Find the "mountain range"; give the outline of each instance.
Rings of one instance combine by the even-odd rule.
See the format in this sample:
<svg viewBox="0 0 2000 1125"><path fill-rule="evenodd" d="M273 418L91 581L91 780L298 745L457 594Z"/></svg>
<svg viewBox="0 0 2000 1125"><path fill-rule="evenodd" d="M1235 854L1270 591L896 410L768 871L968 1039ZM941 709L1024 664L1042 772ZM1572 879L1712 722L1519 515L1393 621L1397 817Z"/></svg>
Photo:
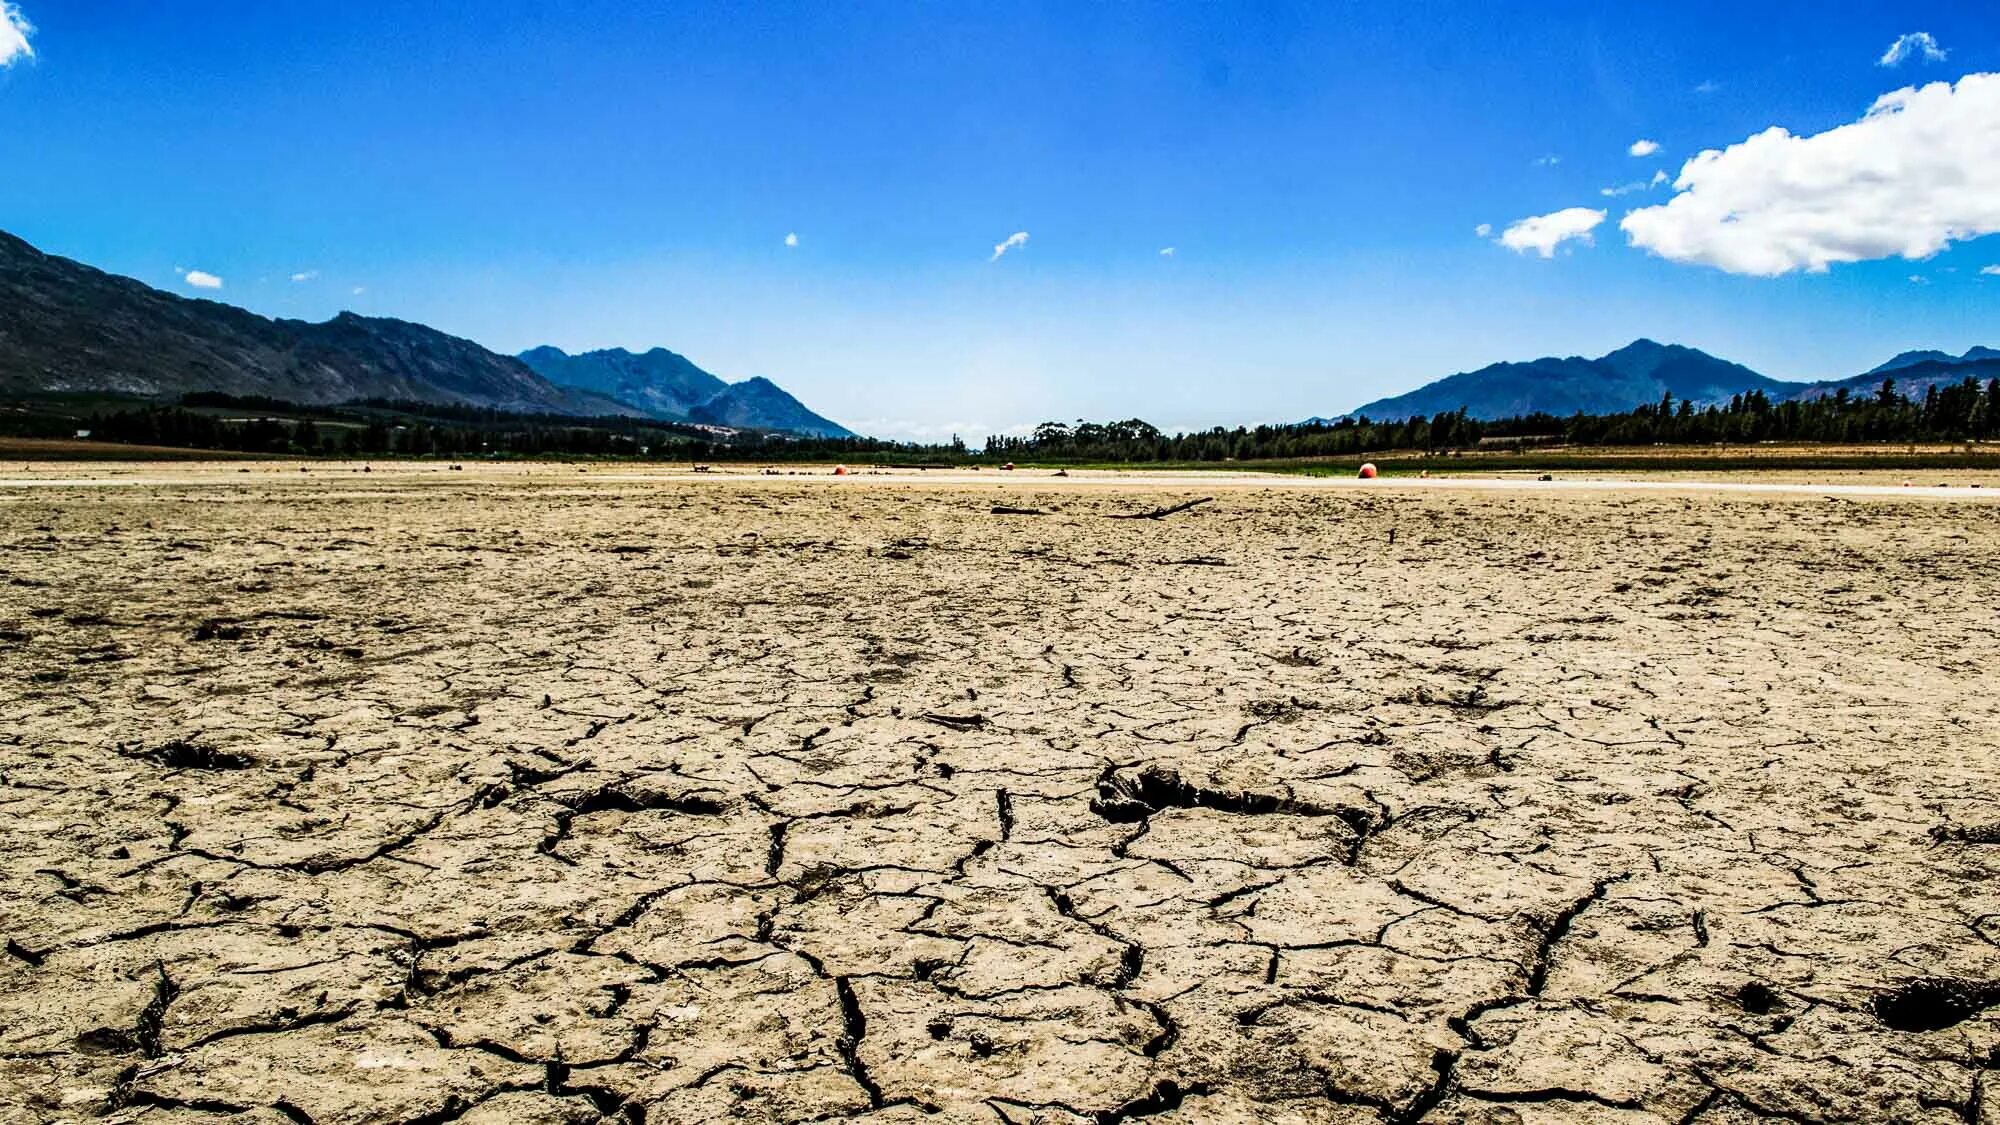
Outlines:
<svg viewBox="0 0 2000 1125"><path fill-rule="evenodd" d="M323 405L366 399L389 399L577 416L621 415L818 435L847 436L849 432L813 413L766 379L729 384L662 348L637 358L618 351L573 356L564 377L552 377L525 358L497 354L476 343L407 321L343 312L323 323L268 318L222 302L179 296L38 249L0 231L0 394L24 395L95 391L164 398L205 391ZM634 379L610 380L596 376L597 358L618 355L642 362ZM644 375L659 371L662 386L652 391ZM527 356L564 355L542 347Z"/></svg>
<svg viewBox="0 0 2000 1125"><path fill-rule="evenodd" d="M1851 378L1808 383L1778 380L1693 348L1641 339L1601 357L1548 357L1522 362L1503 362L1439 379L1404 394L1375 400L1354 409L1345 416L1395 419L1465 410L1472 417L1489 420L1538 413L1557 415L1620 413L1671 396L1700 405L1724 403L1736 395L1758 390L1773 402L1810 399L1847 390L1852 394L1874 393L1885 378L1895 378L1900 393L1921 397L1930 386L1955 383L1970 376L1982 382L2000 375L2000 350L1976 346L1959 357L1936 351L1910 351ZM1325 423L1332 419L1312 418L1307 423Z"/></svg>
<svg viewBox="0 0 2000 1125"><path fill-rule="evenodd" d="M267 318L218 301L179 296L57 256L0 231L0 396L95 391L164 398L205 391L324 405L367 399L390 399L586 417L610 415L828 437L854 436L761 376L731 384L664 347L640 353L611 348L573 355L548 345L508 357L418 323L344 312L323 323ZM1698 404L1718 403L1755 390L1777 403L1839 393L1868 394L1890 377L1904 394L1920 396L1933 385L2000 378L2000 350L1977 346L1957 356L1934 350L1907 351L1852 378L1809 383L1782 381L1692 348L1642 339L1598 358L1556 357L1493 364L1362 405L1347 415L1391 419L1459 410L1484 420L1529 414L1618 413L1671 396Z"/></svg>
<svg viewBox="0 0 2000 1125"><path fill-rule="evenodd" d="M547 345L521 352L518 358L535 372L557 385L630 403L652 418L738 428L768 429L824 437L852 437L851 431L813 412L770 380L758 376L732 385L664 347L637 354L622 348L597 350L574 355Z"/></svg>

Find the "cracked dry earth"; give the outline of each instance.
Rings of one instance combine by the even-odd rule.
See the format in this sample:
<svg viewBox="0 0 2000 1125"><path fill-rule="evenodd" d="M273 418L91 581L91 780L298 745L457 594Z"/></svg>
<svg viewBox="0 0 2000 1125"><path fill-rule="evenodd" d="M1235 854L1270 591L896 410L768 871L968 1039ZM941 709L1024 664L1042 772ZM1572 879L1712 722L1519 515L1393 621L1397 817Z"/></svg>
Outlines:
<svg viewBox="0 0 2000 1125"><path fill-rule="evenodd" d="M0 1122L531 1123L749 1121L1681 1122L2000 1121L2000 845L1997 514L1992 505L1665 494L1213 489L1214 501L1159 520L1107 520L1200 495L1187 489L968 489L754 482L542 484L472 475L437 484L392 480L21 490L0 495L0 847Z"/></svg>

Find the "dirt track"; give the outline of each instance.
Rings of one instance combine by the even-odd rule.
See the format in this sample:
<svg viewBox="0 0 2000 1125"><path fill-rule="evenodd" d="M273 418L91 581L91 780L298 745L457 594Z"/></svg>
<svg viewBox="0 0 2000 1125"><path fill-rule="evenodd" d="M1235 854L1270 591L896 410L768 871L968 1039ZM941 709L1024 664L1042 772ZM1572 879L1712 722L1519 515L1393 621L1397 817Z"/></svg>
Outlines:
<svg viewBox="0 0 2000 1125"><path fill-rule="evenodd" d="M2000 1054L2000 718L2000 506L1907 500L1659 494L1228 489L1168 520L1107 520L1210 491L830 487L793 482L609 483L551 472L536 477L254 476L221 486L0 490L0 1121L430 1123L871 1119L909 1121L2000 1121L1985 1075Z"/></svg>

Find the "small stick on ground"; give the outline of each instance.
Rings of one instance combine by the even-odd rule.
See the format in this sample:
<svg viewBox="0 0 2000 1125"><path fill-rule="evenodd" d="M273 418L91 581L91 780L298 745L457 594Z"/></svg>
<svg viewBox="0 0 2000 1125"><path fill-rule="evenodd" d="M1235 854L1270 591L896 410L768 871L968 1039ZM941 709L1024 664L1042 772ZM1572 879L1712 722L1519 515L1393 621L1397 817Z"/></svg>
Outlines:
<svg viewBox="0 0 2000 1125"><path fill-rule="evenodd" d="M1107 517L1117 519L1161 519L1212 501L1214 497L1203 497L1172 506L1139 513L1112 514Z"/></svg>

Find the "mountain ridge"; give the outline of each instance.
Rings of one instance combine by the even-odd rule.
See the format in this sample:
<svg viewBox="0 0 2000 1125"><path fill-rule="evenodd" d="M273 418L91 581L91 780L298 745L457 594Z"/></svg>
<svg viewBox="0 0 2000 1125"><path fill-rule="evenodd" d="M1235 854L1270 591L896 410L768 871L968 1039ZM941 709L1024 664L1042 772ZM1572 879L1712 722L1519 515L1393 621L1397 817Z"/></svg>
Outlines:
<svg viewBox="0 0 2000 1125"><path fill-rule="evenodd" d="M694 407L719 394L729 384L675 353L659 346L639 354L622 348L600 349L572 355L554 346L544 345L521 352L515 357L555 384L583 388L619 399L656 416L685 420Z"/></svg>
<svg viewBox="0 0 2000 1125"><path fill-rule="evenodd" d="M1776 379L1694 348L1642 338L1596 359L1574 356L1497 363L1437 379L1402 394L1375 399L1340 417L1401 418L1465 410L1469 416L1486 420L1540 413L1555 415L1622 413L1668 396L1699 405L1723 403L1736 395L1757 391L1776 402L1817 397L1826 394L1875 390L1884 378L1895 378L1903 392L1921 394L1930 386L1956 382L1968 376L1984 380L2000 372L2000 350L1978 346L1957 357L1938 351L1907 351L1864 373L1847 379L1801 382ZM1306 424L1332 421L1316 416Z"/></svg>
<svg viewBox="0 0 2000 1125"><path fill-rule="evenodd" d="M202 391L264 396L311 405L374 397L563 414L596 414L617 407L598 396L581 396L550 384L514 358L497 355L471 341L412 322L343 312L323 322L268 318L223 302L174 294L36 248L15 236L0 231L0 391L31 393L98 390L159 397Z"/></svg>
<svg viewBox="0 0 2000 1125"><path fill-rule="evenodd" d="M594 385L557 383L526 362L420 323L343 311L323 322L268 317L215 299L178 295L35 247L19 237L0 230L0 393L21 395L99 391L162 399L205 391L322 406L373 398L557 415L659 417L651 408ZM774 384L733 394L714 405L714 415L746 419L732 428L782 429L800 433L848 436L847 431L809 411ZM692 411L728 394L731 386L663 348L647 355L656 366L667 356L693 373L688 385L707 392L672 420L691 420Z"/></svg>
<svg viewBox="0 0 2000 1125"><path fill-rule="evenodd" d="M608 395L641 408L651 418L743 429L763 429L834 438L855 437L851 431L815 413L775 383L761 376L733 384L699 367L685 357L659 346L638 354L623 348L598 349L573 355L547 344L521 352L517 358L555 384Z"/></svg>

